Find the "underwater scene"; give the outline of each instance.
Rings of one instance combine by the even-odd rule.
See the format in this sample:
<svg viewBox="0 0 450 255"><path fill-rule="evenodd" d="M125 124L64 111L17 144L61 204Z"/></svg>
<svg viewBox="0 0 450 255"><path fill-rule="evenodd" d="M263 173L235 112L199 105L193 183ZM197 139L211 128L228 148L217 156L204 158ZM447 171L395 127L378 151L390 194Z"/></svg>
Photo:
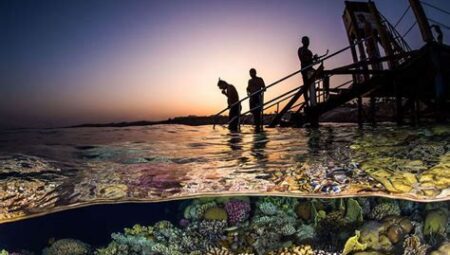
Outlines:
<svg viewBox="0 0 450 255"><path fill-rule="evenodd" d="M112 254L161 254L367 254L450 254L449 236L450 146L450 127L446 125L415 127L384 124L374 127L349 124L324 124L318 129L273 128L256 133L249 127L243 127L240 133L230 133L225 128L206 126L161 125L124 128L80 128L5 130L0 140L0 249L5 254Z"/></svg>
<svg viewBox="0 0 450 255"><path fill-rule="evenodd" d="M8 253L5 249L0 254L84 255L90 254L103 255L124 255L159 254L163 255L190 254L237 254L291 254L306 255L349 254L366 255L389 254L420 255L444 255L450 253L448 202L420 203L411 201L382 198L303 199L299 198L267 196L257 197L227 197L208 197L179 201L147 204L134 209L139 211L136 216L123 208L116 210L114 206L82 213L76 217L73 213L60 218L50 215L41 218L54 217L46 222L33 222L0 228L3 239L19 245L21 241L30 240L31 244L22 244L26 248L34 245L35 251L25 250L18 247ZM106 227L104 218L121 222ZM70 235L87 238L96 244L66 236ZM53 233L47 229L52 221L60 226L53 226ZM103 232L108 228L116 230L110 236ZM113 220L110 215L123 213ZM62 231L55 231L56 228L67 228ZM32 239L42 239L40 244ZM66 223L78 218L74 223ZM126 226L120 229L120 223ZM48 236L55 233L59 236Z"/></svg>

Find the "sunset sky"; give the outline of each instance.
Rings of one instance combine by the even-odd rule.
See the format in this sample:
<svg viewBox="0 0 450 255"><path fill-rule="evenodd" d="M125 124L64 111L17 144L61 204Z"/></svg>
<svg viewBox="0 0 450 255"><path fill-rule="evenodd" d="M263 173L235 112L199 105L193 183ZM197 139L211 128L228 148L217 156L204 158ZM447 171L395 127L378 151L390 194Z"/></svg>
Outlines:
<svg viewBox="0 0 450 255"><path fill-rule="evenodd" d="M328 48L332 52L348 45L341 17L344 9L344 0L292 0L257 1L233 0L222 1L206 0L159 1L143 0L118 1L112 0L46 1L0 0L0 127L50 127L91 122L99 123L116 121L159 120L181 115L212 115L226 106L226 99L216 86L218 76L236 86L241 97L245 96L249 69L253 66L268 84L299 69L297 54L301 36L308 35L311 39L311 48L314 53L323 54ZM408 0L375 0L377 8L394 24L408 5ZM421 47L422 43L417 26L405 37L413 48ZM301 82L301 77L297 76L268 94L269 97L293 87ZM450 17L426 7L427 14L445 24L450 25ZM348 52L325 64L327 68L351 62ZM410 11L397 29L403 34L415 20ZM446 9L450 11L450 0L423 0ZM449 31L443 28L445 43L449 43Z"/></svg>

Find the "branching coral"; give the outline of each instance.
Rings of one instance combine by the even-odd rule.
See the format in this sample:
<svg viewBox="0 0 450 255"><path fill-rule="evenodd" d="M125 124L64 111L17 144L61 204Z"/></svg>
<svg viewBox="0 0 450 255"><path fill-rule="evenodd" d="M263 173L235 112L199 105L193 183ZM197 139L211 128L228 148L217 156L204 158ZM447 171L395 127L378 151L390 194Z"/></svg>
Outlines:
<svg viewBox="0 0 450 255"><path fill-rule="evenodd" d="M426 255L429 248L429 246L421 243L421 242L420 238L414 235L413 235L409 237L408 237L404 240L403 245L404 250L403 255Z"/></svg>
<svg viewBox="0 0 450 255"><path fill-rule="evenodd" d="M233 225L244 222L245 221L249 218L249 214L251 210L250 203L246 201L235 199L237 200L232 200L225 202L225 209L228 215L228 222L232 225Z"/></svg>

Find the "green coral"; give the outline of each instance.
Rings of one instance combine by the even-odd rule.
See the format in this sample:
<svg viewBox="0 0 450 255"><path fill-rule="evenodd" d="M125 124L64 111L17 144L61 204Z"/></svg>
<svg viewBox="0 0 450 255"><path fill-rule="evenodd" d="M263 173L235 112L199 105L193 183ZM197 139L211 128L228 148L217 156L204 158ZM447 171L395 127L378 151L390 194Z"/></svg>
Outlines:
<svg viewBox="0 0 450 255"><path fill-rule="evenodd" d="M91 254L90 247L90 246L80 241L73 239L62 239L55 242L49 247L44 249L42 253L44 255L86 255Z"/></svg>
<svg viewBox="0 0 450 255"><path fill-rule="evenodd" d="M307 240L312 240L315 236L315 230L314 226L311 225L301 224L296 233L296 237L299 242L303 242Z"/></svg>
<svg viewBox="0 0 450 255"><path fill-rule="evenodd" d="M439 209L432 210L427 213L425 220L424 226L424 230L423 231L425 235L439 234L442 235L446 234L447 230L448 218L448 210L445 208L437 208Z"/></svg>
<svg viewBox="0 0 450 255"><path fill-rule="evenodd" d="M363 210L361 206L359 205L358 201L352 198L348 198L346 202L346 208L345 219L350 222L353 223L359 223L363 222Z"/></svg>
<svg viewBox="0 0 450 255"><path fill-rule="evenodd" d="M151 253L154 242L141 236L136 236L126 235L115 233L111 235L113 242L109 244L106 248L97 250L96 255L127 255L125 254L134 255L146 254Z"/></svg>
<svg viewBox="0 0 450 255"><path fill-rule="evenodd" d="M1 250L0 253L0 255L9 255L9 253L5 250Z"/></svg>
<svg viewBox="0 0 450 255"><path fill-rule="evenodd" d="M153 227L149 226L143 226L139 224L137 224L132 227L133 228L126 228L125 227L124 232L126 235L141 236L142 236L146 238L151 239L153 235Z"/></svg>
<svg viewBox="0 0 450 255"><path fill-rule="evenodd" d="M271 215L275 215L278 211L278 209L276 205L270 202L261 202L263 203L258 203L257 206L258 208L263 214L271 216Z"/></svg>
<svg viewBox="0 0 450 255"><path fill-rule="evenodd" d="M280 232L280 234L284 236L288 236L293 235L296 231L295 227L290 224L285 224L287 225L282 226L279 232Z"/></svg>
<svg viewBox="0 0 450 255"><path fill-rule="evenodd" d="M298 204L298 199L293 198L289 197L273 197L267 196L269 197L263 197L258 200L257 204L268 203L272 204L278 208L278 211L281 211L292 216L295 215L295 210Z"/></svg>
<svg viewBox="0 0 450 255"><path fill-rule="evenodd" d="M181 230L177 228L170 222L166 220L164 220L156 223L153 227L153 235L156 241L165 243L169 243L178 242L180 236L181 236L182 232Z"/></svg>

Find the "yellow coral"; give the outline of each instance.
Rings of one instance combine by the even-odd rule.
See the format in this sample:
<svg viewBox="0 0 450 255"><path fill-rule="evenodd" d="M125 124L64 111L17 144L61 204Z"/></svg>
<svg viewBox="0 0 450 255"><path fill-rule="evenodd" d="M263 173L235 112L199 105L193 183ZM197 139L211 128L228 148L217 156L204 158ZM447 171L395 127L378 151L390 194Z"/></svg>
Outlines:
<svg viewBox="0 0 450 255"><path fill-rule="evenodd" d="M221 221L225 220L226 221L228 217L227 213L225 210L225 209L218 207L212 207L208 209L207 209L204 215L204 218L207 220L217 220Z"/></svg>
<svg viewBox="0 0 450 255"><path fill-rule="evenodd" d="M349 238L346 242L344 246L343 255L346 255L356 251L363 251L367 249L367 244L360 243L359 241L360 233L359 231L355 231L355 236Z"/></svg>
<svg viewBox="0 0 450 255"><path fill-rule="evenodd" d="M287 247L279 249L278 250L269 252L268 255L314 255L314 251L310 245L295 245L293 246Z"/></svg>

